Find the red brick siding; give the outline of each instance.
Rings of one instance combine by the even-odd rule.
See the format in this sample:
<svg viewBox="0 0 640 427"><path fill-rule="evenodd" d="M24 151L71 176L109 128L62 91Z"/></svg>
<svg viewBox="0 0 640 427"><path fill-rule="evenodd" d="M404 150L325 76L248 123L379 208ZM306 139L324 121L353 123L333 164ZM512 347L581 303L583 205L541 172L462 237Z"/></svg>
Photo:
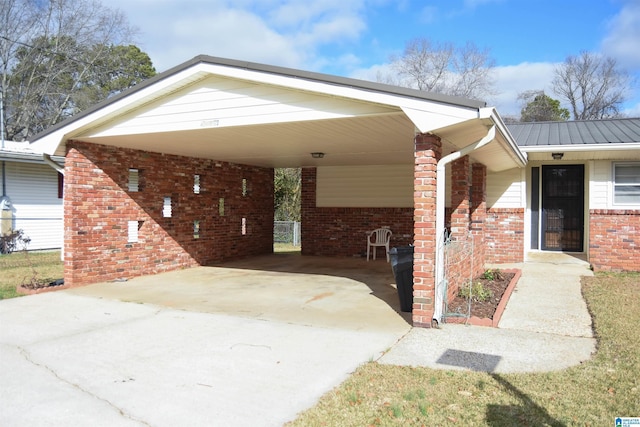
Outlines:
<svg viewBox="0 0 640 427"><path fill-rule="evenodd" d="M393 233L389 247L409 245L413 242L413 208L344 208L316 207L316 168L302 168L302 211L301 232L302 254L319 256L366 257L366 233L376 228L387 227L391 229ZM379 258L385 258L384 249L379 248L377 254Z"/></svg>
<svg viewBox="0 0 640 427"><path fill-rule="evenodd" d="M589 231L589 260L595 271L640 271L640 210L590 210Z"/></svg>
<svg viewBox="0 0 640 427"><path fill-rule="evenodd" d="M65 167L64 207L65 211L65 283L73 286L155 273L217 262L229 259L273 252L273 170L214 161L153 153L78 142L69 142ZM140 192L128 192L129 167L140 169ZM139 242L129 244L127 225L130 220L140 221ZM163 198L168 196L172 198L172 217L164 218L162 214ZM200 239L193 239L193 220L200 220ZM200 174L200 194L193 194L194 174ZM248 195L242 196L242 178L247 178ZM224 216L219 215L218 200L224 198ZM247 235L241 234L242 218L247 218Z"/></svg>
<svg viewBox="0 0 640 427"><path fill-rule="evenodd" d="M524 257L524 208L491 208L487 210L485 225L485 259L487 263L505 263L522 262Z"/></svg>

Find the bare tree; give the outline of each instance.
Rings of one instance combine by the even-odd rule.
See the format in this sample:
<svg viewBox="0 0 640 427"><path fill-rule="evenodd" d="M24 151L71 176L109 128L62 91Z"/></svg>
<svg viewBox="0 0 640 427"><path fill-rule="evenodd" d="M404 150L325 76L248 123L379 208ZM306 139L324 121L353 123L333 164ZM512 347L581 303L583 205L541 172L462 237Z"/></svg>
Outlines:
<svg viewBox="0 0 640 427"><path fill-rule="evenodd" d="M462 47L458 48L449 43L438 44L424 38L418 38L408 42L401 57L391 57L392 67L396 74L395 76L378 76L378 80L382 82L392 82L401 86L416 88L420 90L470 98L483 98L494 93L493 82L489 76L495 62L490 58L488 50L481 50L471 42Z"/></svg>
<svg viewBox="0 0 640 427"><path fill-rule="evenodd" d="M625 100L625 93L630 90L632 82L629 74L618 68L615 59L584 51L577 56L568 56L564 63L555 68L555 75L552 83L554 93L567 102L570 107L574 120L588 120L614 117L620 115L620 106Z"/></svg>
<svg viewBox="0 0 640 427"><path fill-rule="evenodd" d="M105 57L114 51L113 46L130 43L135 32L121 11L109 9L96 0L3 0L0 4L0 17L3 26L0 32L0 71L2 75L0 93L4 102L4 133L8 139L23 140L76 113L87 106L78 104L79 95L110 70L104 69Z"/></svg>

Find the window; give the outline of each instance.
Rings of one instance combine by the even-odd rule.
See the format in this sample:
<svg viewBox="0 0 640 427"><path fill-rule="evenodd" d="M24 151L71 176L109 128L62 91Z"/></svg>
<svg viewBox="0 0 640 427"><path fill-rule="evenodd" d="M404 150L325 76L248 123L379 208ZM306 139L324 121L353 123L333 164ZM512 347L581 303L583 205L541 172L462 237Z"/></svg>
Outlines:
<svg viewBox="0 0 640 427"><path fill-rule="evenodd" d="M135 221L128 221L128 243L133 243L138 242L139 234L138 235L139 227L139 223L136 219Z"/></svg>
<svg viewBox="0 0 640 427"><path fill-rule="evenodd" d="M614 163L613 198L615 205L640 205L640 163Z"/></svg>
<svg viewBox="0 0 640 427"><path fill-rule="evenodd" d="M247 194L247 179L243 178L242 181L242 195L244 198Z"/></svg>
<svg viewBox="0 0 640 427"><path fill-rule="evenodd" d="M163 208L162 213L163 217L167 218L172 216L172 206L171 197L164 197L163 202Z"/></svg>
<svg viewBox="0 0 640 427"><path fill-rule="evenodd" d="M61 199L63 198L64 182L64 175L58 172L58 198Z"/></svg>
<svg viewBox="0 0 640 427"><path fill-rule="evenodd" d="M194 194L200 194L200 175L196 174L195 176L194 174L194 183L193 188Z"/></svg>
<svg viewBox="0 0 640 427"><path fill-rule="evenodd" d="M199 239L200 235L200 221L198 220L194 220L193 225L193 238L195 239Z"/></svg>
<svg viewBox="0 0 640 427"><path fill-rule="evenodd" d="M131 192L138 192L139 190L139 170L137 169L129 169L129 174L128 191Z"/></svg>

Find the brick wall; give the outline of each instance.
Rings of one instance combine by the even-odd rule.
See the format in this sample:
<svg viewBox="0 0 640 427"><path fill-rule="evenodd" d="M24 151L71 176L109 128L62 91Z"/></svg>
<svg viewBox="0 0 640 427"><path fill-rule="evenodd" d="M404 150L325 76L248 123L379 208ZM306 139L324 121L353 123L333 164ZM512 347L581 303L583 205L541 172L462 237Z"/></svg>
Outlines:
<svg viewBox="0 0 640 427"><path fill-rule="evenodd" d="M390 247L410 245L413 241L413 208L344 208L316 207L316 168L303 168L302 173L301 220L302 255L354 257L366 257L366 233L376 228L387 227L393 231ZM378 248L378 258L385 258L384 249Z"/></svg>
<svg viewBox="0 0 640 427"><path fill-rule="evenodd" d="M485 231L484 235L485 243L485 259L487 263L507 263L522 262L524 259L524 208L489 208L486 214L486 220L484 224Z"/></svg>
<svg viewBox="0 0 640 427"><path fill-rule="evenodd" d="M595 271L640 271L640 210L591 210L589 224L589 260Z"/></svg>
<svg viewBox="0 0 640 427"><path fill-rule="evenodd" d="M73 286L155 273L206 264L245 256L269 253L273 251L273 170L206 160L124 149L80 142L69 142L65 167L64 207L65 211L65 283ZM129 168L139 169L140 192L128 192ZM138 242L129 242L128 221L138 221ZM163 197L171 197L171 217L163 217ZM194 194L194 177L200 174L200 194ZM194 238L194 221L199 221L199 238ZM220 213L220 201L224 198L224 213ZM243 196L243 179L246 179L246 192ZM246 218L245 235L242 229L243 218Z"/></svg>

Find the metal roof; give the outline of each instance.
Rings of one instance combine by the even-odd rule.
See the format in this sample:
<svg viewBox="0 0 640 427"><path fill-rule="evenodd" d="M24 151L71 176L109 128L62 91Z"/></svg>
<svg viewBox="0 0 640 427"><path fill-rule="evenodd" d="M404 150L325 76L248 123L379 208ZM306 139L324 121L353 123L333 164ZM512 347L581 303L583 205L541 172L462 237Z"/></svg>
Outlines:
<svg viewBox="0 0 640 427"><path fill-rule="evenodd" d="M519 147L539 147L596 145L600 148L606 149L607 145L616 144L635 144L640 143L640 118L625 118L621 119L611 119L580 121L515 123L506 125Z"/></svg>

